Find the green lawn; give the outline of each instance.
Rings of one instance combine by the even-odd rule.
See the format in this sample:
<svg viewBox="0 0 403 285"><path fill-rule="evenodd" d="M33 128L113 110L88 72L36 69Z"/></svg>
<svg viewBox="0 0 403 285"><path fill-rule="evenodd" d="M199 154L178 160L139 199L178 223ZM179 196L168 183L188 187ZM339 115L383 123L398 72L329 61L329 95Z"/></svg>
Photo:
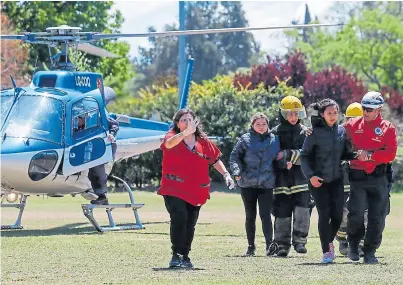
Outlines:
<svg viewBox="0 0 403 285"><path fill-rule="evenodd" d="M392 212L388 218L383 243L378 253L381 264L375 266L351 264L346 257L338 257L333 265L320 265L321 254L317 229L317 217L315 212L312 220L308 243L308 254L303 256L292 252L288 258L269 258L264 255L264 242L259 221L258 228L258 256L253 258L242 257L247 245L244 230L244 216L243 207L239 194L213 193L210 201L202 208L191 255L196 270L170 270L166 268L170 258L169 220L161 197L151 192L136 192L136 200L147 205L140 212L140 216L147 228L139 231L112 232L103 234L96 233L82 214L80 204L86 201L80 197L52 198L30 197L23 220L24 231L2 231L1 250L2 284L183 284L353 284L403 284L403 194L392 195ZM131 217L130 210L115 210L116 221L129 222ZM121 194L112 194L110 198L111 202L124 202L127 195ZM3 209L2 214L2 223L9 223L12 209ZM107 222L106 213L102 221ZM104 214L100 209L98 214Z"/></svg>

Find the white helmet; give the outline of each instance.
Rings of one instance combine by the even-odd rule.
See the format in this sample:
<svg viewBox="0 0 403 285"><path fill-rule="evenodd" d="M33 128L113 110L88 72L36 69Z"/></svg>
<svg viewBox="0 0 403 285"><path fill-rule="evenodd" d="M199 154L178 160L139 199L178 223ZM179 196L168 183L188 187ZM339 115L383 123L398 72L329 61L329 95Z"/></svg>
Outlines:
<svg viewBox="0 0 403 285"><path fill-rule="evenodd" d="M369 91L371 92L367 92L363 97L361 103L362 107L366 108L377 109L383 107L384 101L383 97L382 97L381 93L374 91Z"/></svg>

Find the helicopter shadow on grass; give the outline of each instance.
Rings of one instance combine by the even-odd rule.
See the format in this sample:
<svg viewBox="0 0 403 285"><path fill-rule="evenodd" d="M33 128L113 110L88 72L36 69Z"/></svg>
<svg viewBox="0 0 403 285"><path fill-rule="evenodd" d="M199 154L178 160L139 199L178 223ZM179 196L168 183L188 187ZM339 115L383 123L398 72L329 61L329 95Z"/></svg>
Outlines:
<svg viewBox="0 0 403 285"><path fill-rule="evenodd" d="M11 230L1 230L1 238L16 237L33 237L46 236L69 235L88 235L99 234L94 228L93 226L87 226L81 227L84 225L88 225L88 223L74 223L48 229L33 229Z"/></svg>

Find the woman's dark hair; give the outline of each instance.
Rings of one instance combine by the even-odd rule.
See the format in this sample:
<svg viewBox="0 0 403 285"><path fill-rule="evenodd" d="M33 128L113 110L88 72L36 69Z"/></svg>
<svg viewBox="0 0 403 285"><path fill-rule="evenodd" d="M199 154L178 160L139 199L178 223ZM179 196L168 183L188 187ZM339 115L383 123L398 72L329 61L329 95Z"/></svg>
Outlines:
<svg viewBox="0 0 403 285"><path fill-rule="evenodd" d="M326 125L325 121L323 117L323 113L324 113L327 107L335 106L339 112L340 109L339 106L334 100L327 98L312 104L310 106L313 110L317 111L317 114L311 116L311 121L312 127L322 127Z"/></svg>
<svg viewBox="0 0 403 285"><path fill-rule="evenodd" d="M178 111L177 111L173 118L174 123L173 128L173 129L176 133L180 133L180 130L178 126L179 121L181 117L187 114L190 114L194 120L196 117L195 113L191 110L187 108L185 108ZM201 123L200 122L196 128L195 134L197 138L198 137L199 137L203 139L207 138L207 134L203 131L202 127L203 127Z"/></svg>
<svg viewBox="0 0 403 285"><path fill-rule="evenodd" d="M339 112L340 109L338 103L332 99L328 98L327 98L312 104L309 106L315 110L317 110L319 114L323 114L325 111L327 107L334 106L336 107Z"/></svg>

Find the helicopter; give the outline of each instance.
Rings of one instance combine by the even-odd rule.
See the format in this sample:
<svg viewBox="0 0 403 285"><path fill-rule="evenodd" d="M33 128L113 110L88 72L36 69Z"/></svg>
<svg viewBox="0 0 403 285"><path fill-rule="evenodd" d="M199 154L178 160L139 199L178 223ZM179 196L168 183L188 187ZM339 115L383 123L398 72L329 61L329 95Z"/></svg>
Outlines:
<svg viewBox="0 0 403 285"><path fill-rule="evenodd" d="M81 32L81 27L73 27L65 25L47 28L45 32L27 33L20 35L1 35L0 40L17 40L31 44L43 44L52 47L59 47L60 52L51 57L51 71L39 71L35 73L29 86L18 87L10 75L13 88L1 91L1 130L0 134L1 144L1 192L2 196L1 207L10 207L20 209L14 225L2 225L1 229L22 229L21 221L28 195L46 195L52 197L81 194L84 198L91 199L91 184L88 178L88 169L105 163L107 175L111 171L113 164L122 160L142 154L159 148L162 140L172 123L148 120L110 113L106 109L107 104L117 97L113 89L104 85L102 74L97 73L78 71L75 64L71 61L70 50L80 50L93 55L108 57L118 57L114 54L89 43L100 40L133 37L177 36L291 28L300 28L316 26L335 26L330 24L312 24L270 27L256 27L196 30L186 30L163 32L154 32L138 34L105 34L93 32ZM99 232L117 230L140 229L144 228L137 211L145 205L136 202L130 187L124 180L114 176L110 176L123 184L129 195L130 203L101 205L81 204L84 215ZM136 220L135 224L121 226L115 225L111 211L116 208L132 208ZM186 107L194 59L189 58L179 109ZM116 138L116 154L112 155L112 144L108 139L108 116L119 122L119 131ZM102 208L106 210L110 226L100 226L92 214L95 208ZM85 121L85 128L78 128L81 119Z"/></svg>

